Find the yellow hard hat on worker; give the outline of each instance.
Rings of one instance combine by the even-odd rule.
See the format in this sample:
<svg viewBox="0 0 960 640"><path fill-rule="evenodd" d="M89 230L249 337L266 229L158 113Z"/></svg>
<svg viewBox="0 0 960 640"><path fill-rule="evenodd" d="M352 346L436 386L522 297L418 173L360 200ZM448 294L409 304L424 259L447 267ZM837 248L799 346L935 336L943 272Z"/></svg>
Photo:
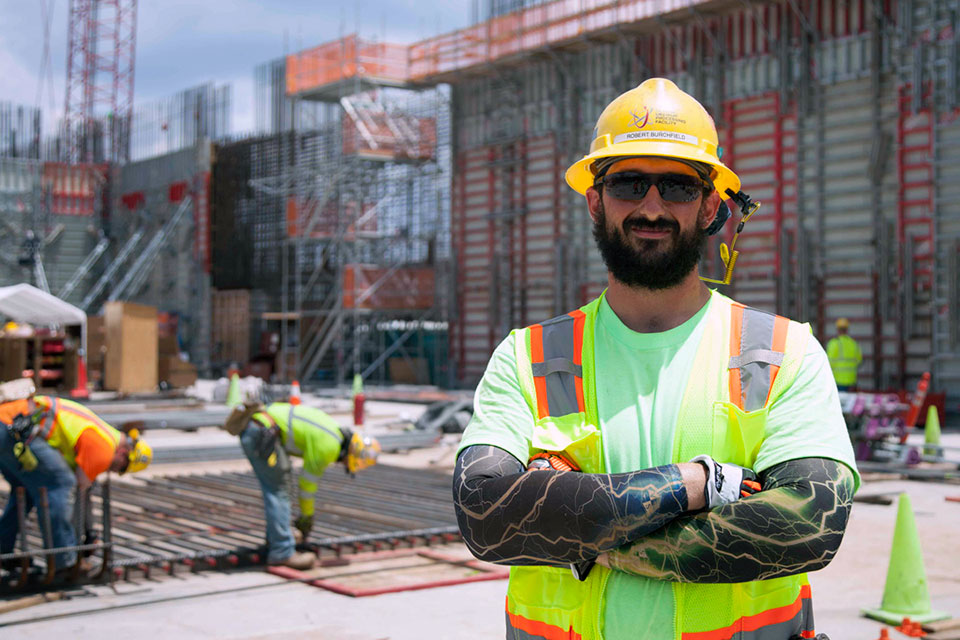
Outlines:
<svg viewBox="0 0 960 640"><path fill-rule="evenodd" d="M152 460L153 455L151 446L140 438L139 430L133 429L128 433L128 437L133 441L128 456L128 464L122 474L134 473L141 471L147 468Z"/></svg>
<svg viewBox="0 0 960 640"><path fill-rule="evenodd" d="M850 323L848 319L844 317L841 317L836 320L836 329L849 329Z"/></svg>
<svg viewBox="0 0 960 640"><path fill-rule="evenodd" d="M352 474L372 466L376 464L381 448L380 444L375 438L367 436L363 436L359 433L355 432L351 434L346 457L344 461L348 472Z"/></svg>
<svg viewBox="0 0 960 640"><path fill-rule="evenodd" d="M727 198L740 191L740 178L721 162L717 131L713 119L699 102L666 78L651 78L614 99L602 112L597 122L589 153L570 167L565 176L569 186L582 195L594 184L595 174L594 163L601 158L623 156L654 156L703 163L712 168L710 178L721 197Z"/></svg>

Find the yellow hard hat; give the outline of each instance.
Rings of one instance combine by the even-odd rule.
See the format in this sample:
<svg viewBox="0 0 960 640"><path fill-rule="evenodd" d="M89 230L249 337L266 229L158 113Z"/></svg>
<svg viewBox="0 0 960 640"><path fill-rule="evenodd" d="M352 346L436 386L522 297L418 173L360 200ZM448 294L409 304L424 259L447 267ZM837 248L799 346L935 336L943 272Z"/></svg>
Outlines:
<svg viewBox="0 0 960 640"><path fill-rule="evenodd" d="M836 319L836 325L837 329L849 329L850 324L848 319L844 317Z"/></svg>
<svg viewBox="0 0 960 640"><path fill-rule="evenodd" d="M375 438L362 436L358 433L354 431L349 444L346 459L346 463L347 471L352 474L357 471L365 469L376 464L378 456L381 450L381 446Z"/></svg>
<svg viewBox="0 0 960 640"><path fill-rule="evenodd" d="M593 163L600 158L619 156L653 156L699 162L709 165L712 169L710 177L721 198L725 199L740 191L740 178L720 161L721 152L718 148L718 137L713 119L698 101L677 87L672 81L662 78L651 78L613 100L604 110L598 119L589 153L570 167L565 174L568 185L582 195L594 184Z"/></svg>
<svg viewBox="0 0 960 640"><path fill-rule="evenodd" d="M146 442L139 438L138 430L133 429L129 434L133 441L133 445L128 456L128 463L127 467L123 473L134 473L146 469L152 460L152 449Z"/></svg>

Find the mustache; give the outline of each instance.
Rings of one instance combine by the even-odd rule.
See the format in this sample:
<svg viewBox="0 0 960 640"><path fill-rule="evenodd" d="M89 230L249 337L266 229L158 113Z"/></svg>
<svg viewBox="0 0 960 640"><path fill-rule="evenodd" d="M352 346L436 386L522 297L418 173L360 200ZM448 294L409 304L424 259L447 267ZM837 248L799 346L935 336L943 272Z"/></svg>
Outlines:
<svg viewBox="0 0 960 640"><path fill-rule="evenodd" d="M648 220L644 218L627 219L623 224L623 228L626 233L632 229L658 231L679 231L679 225L674 221L663 218L655 220Z"/></svg>

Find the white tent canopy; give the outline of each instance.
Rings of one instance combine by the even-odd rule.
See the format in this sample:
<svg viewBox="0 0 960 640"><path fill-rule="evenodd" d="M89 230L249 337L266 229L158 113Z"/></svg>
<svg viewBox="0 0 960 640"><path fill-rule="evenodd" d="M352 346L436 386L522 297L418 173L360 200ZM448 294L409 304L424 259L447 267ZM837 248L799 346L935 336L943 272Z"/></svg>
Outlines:
<svg viewBox="0 0 960 640"><path fill-rule="evenodd" d="M82 310L54 296L28 284L23 283L11 286L0 287L0 315L5 316L15 321L29 323L35 325L85 325L87 317Z"/></svg>
<svg viewBox="0 0 960 640"><path fill-rule="evenodd" d="M0 287L0 317L4 316L12 320L41 326L58 325L81 325L81 352L86 353L86 332L87 316L81 309L35 287L25 283L12 286Z"/></svg>

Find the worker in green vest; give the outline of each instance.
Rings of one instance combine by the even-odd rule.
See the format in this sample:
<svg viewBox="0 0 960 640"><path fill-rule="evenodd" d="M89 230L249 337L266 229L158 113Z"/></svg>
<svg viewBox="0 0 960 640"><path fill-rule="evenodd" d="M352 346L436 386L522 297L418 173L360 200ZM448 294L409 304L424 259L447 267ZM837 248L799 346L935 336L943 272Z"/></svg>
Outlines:
<svg viewBox="0 0 960 640"><path fill-rule="evenodd" d="M836 322L837 336L828 341L826 351L835 380L839 391L850 391L856 386L858 368L862 360L862 353L857 343L849 334L849 322L847 318L841 317Z"/></svg>
<svg viewBox="0 0 960 640"><path fill-rule="evenodd" d="M464 540L477 558L512 567L506 600L506 638L781 640L816 637L807 572L825 567L838 551L859 479L827 358L807 325L742 305L705 286L704 281L729 283L736 253L722 246L723 277L711 280L701 276L699 262L708 235L718 232L734 207L744 223L757 206L740 188L740 178L720 160L716 128L703 106L667 79L653 78L618 97L600 114L589 153L566 171L567 184L586 198L596 243L608 271L607 290L581 308L512 332L495 350L476 391L474 415L463 436L454 473L454 504Z"/></svg>
<svg viewBox="0 0 960 640"><path fill-rule="evenodd" d="M307 540L312 530L315 509L314 498L320 477L329 465L340 461L351 475L376 463L381 448L377 440L341 426L331 417L320 409L286 403L273 403L267 406L252 403L235 407L224 424L224 430L240 437L241 445L257 476L264 498L268 564L305 570L314 566L316 555L310 552L296 552L296 542ZM302 457L303 465L298 477L300 515L291 527L291 507L286 482L292 471L289 456Z"/></svg>

